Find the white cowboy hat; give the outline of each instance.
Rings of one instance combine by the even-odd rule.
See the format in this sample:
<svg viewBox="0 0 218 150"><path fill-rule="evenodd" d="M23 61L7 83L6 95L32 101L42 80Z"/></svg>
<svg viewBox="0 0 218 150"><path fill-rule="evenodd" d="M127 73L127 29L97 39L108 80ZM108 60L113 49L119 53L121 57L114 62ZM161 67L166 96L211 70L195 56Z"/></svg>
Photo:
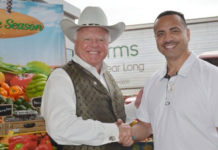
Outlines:
<svg viewBox="0 0 218 150"><path fill-rule="evenodd" d="M101 27L105 29L109 32L110 38L111 38L110 43L117 39L125 29L125 24L122 22L120 22L114 25L110 26L108 26L108 24L106 16L101 8L97 7L86 7L81 14L78 21L78 25L74 23L74 22L67 19L63 19L61 22L61 27L65 35L73 42L75 41L73 39L78 29L82 28L83 27L95 26L96 27Z"/></svg>

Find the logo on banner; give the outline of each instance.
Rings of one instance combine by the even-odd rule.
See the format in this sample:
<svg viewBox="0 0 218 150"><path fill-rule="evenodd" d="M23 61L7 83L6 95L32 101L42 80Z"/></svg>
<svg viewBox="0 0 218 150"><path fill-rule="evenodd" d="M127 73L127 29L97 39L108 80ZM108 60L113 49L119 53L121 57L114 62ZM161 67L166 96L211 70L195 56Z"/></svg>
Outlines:
<svg viewBox="0 0 218 150"><path fill-rule="evenodd" d="M27 36L35 34L42 31L44 27L44 26L40 21L35 18L21 13L15 12L8 13L5 9L0 9L0 38L11 38Z"/></svg>

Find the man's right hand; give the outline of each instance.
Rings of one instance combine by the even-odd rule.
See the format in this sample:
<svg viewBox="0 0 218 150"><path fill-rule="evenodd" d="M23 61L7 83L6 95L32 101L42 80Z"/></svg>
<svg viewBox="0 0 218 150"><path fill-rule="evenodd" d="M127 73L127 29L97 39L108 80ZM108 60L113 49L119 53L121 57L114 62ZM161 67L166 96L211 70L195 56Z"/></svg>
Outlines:
<svg viewBox="0 0 218 150"><path fill-rule="evenodd" d="M119 129L119 143L120 143L124 146L131 146L134 142L133 138L132 140L132 135L131 128L128 124L122 123L124 122L120 119L118 119L116 125L117 123L117 125Z"/></svg>

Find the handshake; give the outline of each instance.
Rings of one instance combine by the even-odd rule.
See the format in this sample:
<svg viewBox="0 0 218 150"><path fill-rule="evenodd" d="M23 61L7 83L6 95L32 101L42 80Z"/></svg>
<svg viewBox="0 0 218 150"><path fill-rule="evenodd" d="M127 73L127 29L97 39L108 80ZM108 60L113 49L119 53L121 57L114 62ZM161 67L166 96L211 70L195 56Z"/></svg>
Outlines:
<svg viewBox="0 0 218 150"><path fill-rule="evenodd" d="M131 146L134 142L135 139L136 141L136 137L132 135L132 129L130 125L123 123L124 122L120 119L118 119L116 123L119 129L119 143L123 145L124 146Z"/></svg>

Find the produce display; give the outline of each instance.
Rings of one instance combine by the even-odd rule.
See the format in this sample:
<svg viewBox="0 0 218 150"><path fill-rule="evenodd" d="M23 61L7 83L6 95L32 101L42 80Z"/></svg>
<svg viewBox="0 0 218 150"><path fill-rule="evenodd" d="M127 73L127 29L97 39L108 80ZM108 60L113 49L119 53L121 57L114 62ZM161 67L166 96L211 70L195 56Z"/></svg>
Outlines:
<svg viewBox="0 0 218 150"><path fill-rule="evenodd" d="M26 87L26 95L30 98L41 96L43 93L44 88L47 80L47 76L43 74L35 74L32 78L32 79L28 84Z"/></svg>
<svg viewBox="0 0 218 150"><path fill-rule="evenodd" d="M49 66L42 62L36 61L30 62L23 66L5 63L0 58L0 105L9 104L13 105L13 112L12 116L7 116L3 119L0 117L1 128L0 129L0 150L52 150L56 148L52 145L48 135L46 134L44 122L38 113L37 109L33 107L31 103L31 99L37 97L41 97L49 74L51 70ZM32 132L37 132L33 134ZM29 133L27 132L32 131ZM30 121L33 120L33 122Z"/></svg>
<svg viewBox="0 0 218 150"><path fill-rule="evenodd" d="M13 106L13 111L28 110L34 110L34 109L31 104L30 100L33 98L42 96L45 85L49 74L50 74L51 70L50 66L49 66L42 62L38 61L34 61L30 62L25 65L24 66L11 64L3 62L1 58L0 59L0 104L12 104Z"/></svg>
<svg viewBox="0 0 218 150"><path fill-rule="evenodd" d="M6 149L13 150L53 150L57 149L53 146L52 145L49 136L44 132L40 132L38 133L27 134L19 135L8 135L4 137L0 137L0 149L3 150L8 150Z"/></svg>

